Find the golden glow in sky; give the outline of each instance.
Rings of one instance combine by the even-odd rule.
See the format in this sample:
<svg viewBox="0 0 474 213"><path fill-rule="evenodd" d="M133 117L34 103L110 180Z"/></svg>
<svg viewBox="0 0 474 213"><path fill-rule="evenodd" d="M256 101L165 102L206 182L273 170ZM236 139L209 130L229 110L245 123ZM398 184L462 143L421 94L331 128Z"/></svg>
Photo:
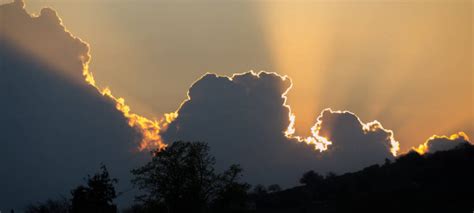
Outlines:
<svg viewBox="0 0 474 213"><path fill-rule="evenodd" d="M394 131L406 150L408 144L417 142L408 140L422 141L434 132L445 134L461 129L472 133L473 128L472 39L472 2L466 1L336 1L332 2L324 1L271 1L260 6L269 48L276 66L275 71L291 76L295 85L288 95L288 100L297 118L296 126L302 129L314 123L317 115L323 108L347 109L366 119L377 119Z"/></svg>
<svg viewBox="0 0 474 213"><path fill-rule="evenodd" d="M90 63L90 68L100 86L110 86L115 93L125 98L137 113L150 118L159 118L165 113L174 111L186 96L186 92L193 81L206 72L212 72L224 75L252 70L264 70L290 76L293 81L293 87L287 95L294 116L291 135L312 136L312 128L320 112L326 108L350 111L367 120L379 120L386 128L394 130L404 152L434 134L444 135L463 130L469 135L473 135L473 103L472 28L473 24L472 1L285 1L235 1L228 3L217 1L149 1L145 0L129 1L55 1L29 0L26 8L34 13L44 6L51 6L59 11L67 27L76 35L91 44L93 59Z"/></svg>

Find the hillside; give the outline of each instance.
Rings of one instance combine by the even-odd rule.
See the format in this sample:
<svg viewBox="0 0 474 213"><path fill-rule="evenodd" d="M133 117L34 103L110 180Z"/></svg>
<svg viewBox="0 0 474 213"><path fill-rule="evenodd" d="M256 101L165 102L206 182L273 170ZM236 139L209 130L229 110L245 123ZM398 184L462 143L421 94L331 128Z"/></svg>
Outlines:
<svg viewBox="0 0 474 213"><path fill-rule="evenodd" d="M387 212L472 212L474 208L474 146L469 144L462 144L456 148L448 151L437 152L432 154L421 155L415 152L411 152L398 158L393 162L388 161L383 165L374 165L357 172L340 175L329 174L325 177L316 175L316 178L309 178L305 185L296 187L282 191L268 194L255 196L254 201L257 212Z"/></svg>

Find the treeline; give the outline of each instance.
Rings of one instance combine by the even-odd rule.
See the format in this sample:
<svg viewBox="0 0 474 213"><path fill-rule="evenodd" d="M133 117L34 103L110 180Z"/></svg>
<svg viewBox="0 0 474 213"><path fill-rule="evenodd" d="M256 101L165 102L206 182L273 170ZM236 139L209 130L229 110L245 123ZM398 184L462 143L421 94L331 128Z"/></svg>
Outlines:
<svg viewBox="0 0 474 213"><path fill-rule="evenodd" d="M82 213L91 212L110 213L117 212L117 206L112 202L117 196L114 185L118 182L118 180L110 177L109 173L106 167L102 165L99 173L92 176L87 176L86 185L81 185L75 188L71 192L72 199L63 198L55 200L51 199L41 203L28 205L25 210L26 213L66 213L73 212Z"/></svg>
<svg viewBox="0 0 474 213"><path fill-rule="evenodd" d="M215 159L209 153L209 148L206 143L192 142L175 142L163 151L154 151L150 162L132 171L133 183L143 193L136 198L136 204L123 211L131 213L163 212L170 213L192 212L201 213L245 213L256 212L260 213L315 212L474 212L474 145L463 144L452 150L423 155L414 152L398 157L393 163L388 160L382 165L374 165L357 172L338 175L331 173L323 175L313 171L305 172L300 180L301 186L283 190L277 185L264 186L260 185L253 187L241 180L243 169L238 165L231 165L226 171L219 173L214 169ZM95 212L100 213L117 212L117 208L113 201L117 196L114 186L118 181L110 177L105 166L101 166L101 172L87 178L86 184L79 186L72 190L70 199L51 200L26 207L26 212L33 213L47 212L58 213L73 212L71 213Z"/></svg>
<svg viewBox="0 0 474 213"><path fill-rule="evenodd" d="M380 212L388 213L411 212L474 212L474 146L467 143L459 146L452 150L437 152L433 154L420 155L414 151L397 158L394 162L386 161L384 165L374 165L357 172L340 175L329 174L325 177L312 171L305 173L300 182L304 185L280 192L268 194L256 201L258 212L270 212L274 213L283 212Z"/></svg>

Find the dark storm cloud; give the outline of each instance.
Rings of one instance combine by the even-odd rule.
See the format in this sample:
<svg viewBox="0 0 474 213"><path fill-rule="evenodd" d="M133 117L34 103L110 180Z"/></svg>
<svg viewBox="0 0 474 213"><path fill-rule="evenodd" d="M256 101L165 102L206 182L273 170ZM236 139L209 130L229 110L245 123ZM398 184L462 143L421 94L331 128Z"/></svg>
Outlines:
<svg viewBox="0 0 474 213"><path fill-rule="evenodd" d="M106 164L113 175L119 178L122 184L119 190L123 190L128 183L129 171L144 156L136 154L136 150L141 137L136 130L128 126L127 119L116 108L114 100L100 94L97 89L85 82L82 75L84 63L89 60L88 46L65 30L53 9L43 9L38 17L31 17L24 9L22 0L0 6L1 25L0 30L0 94L1 99L0 110L2 114L0 118L0 207L2 211L12 208L19 208L30 202L35 202L61 195L69 195L69 190L81 182L84 176L95 171L101 162Z"/></svg>
<svg viewBox="0 0 474 213"><path fill-rule="evenodd" d="M317 128L320 136L324 136L332 141L327 151L319 152L314 145L299 142L297 137L285 137L284 133L289 124L289 118L290 108L285 105L285 93L291 86L291 80L278 74L262 72L258 73L249 72L235 75L230 78L211 74L207 74L193 84L189 90L188 99L183 103L178 111L178 116L161 135L167 143L177 140L196 140L205 141L209 143L220 167L224 167L232 163L240 163L245 170L246 178L253 183L264 183L295 184L299 175L310 168L322 172L332 171L339 172L353 171L372 164L383 162L385 158L394 158L390 151L391 142L395 142L391 131L386 130L377 122L365 124L361 122L357 116L349 112L344 112L324 110L318 118Z"/></svg>

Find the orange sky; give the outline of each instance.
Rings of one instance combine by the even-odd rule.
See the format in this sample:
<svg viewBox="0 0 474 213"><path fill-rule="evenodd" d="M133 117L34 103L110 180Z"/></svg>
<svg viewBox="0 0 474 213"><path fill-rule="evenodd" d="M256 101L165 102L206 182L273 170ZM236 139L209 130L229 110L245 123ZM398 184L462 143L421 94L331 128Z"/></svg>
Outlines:
<svg viewBox="0 0 474 213"><path fill-rule="evenodd" d="M293 87L288 96L288 101L296 115L297 132L306 135L321 110L327 107L355 112L363 121L379 120L386 129L393 129L403 151L422 142L433 134L446 135L459 131L464 131L473 138L473 51L473 12L472 1L240 1L160 1L140 0L134 1L116 0L86 1L68 0L28 0L27 9L36 13L42 6L51 6L57 9L67 28L92 46L92 60L90 68L100 86L110 86L116 94L125 98L136 112L158 118L164 113L174 111L186 96L186 92L191 83L207 71L224 75L251 70L267 70L289 75L293 80Z"/></svg>

